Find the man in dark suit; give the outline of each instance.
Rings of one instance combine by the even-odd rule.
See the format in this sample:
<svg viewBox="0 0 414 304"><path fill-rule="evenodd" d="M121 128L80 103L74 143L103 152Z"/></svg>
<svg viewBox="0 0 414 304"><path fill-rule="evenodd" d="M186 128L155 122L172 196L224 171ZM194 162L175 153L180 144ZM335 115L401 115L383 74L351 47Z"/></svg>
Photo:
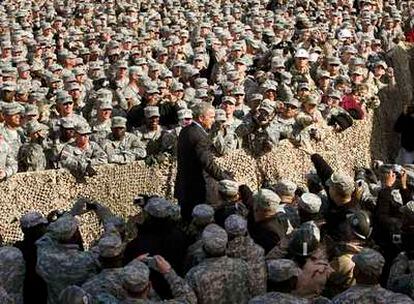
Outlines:
<svg viewBox="0 0 414 304"><path fill-rule="evenodd" d="M206 203L206 184L203 173L205 172L216 180L228 179L228 175L219 168L213 161L213 156L210 150L212 144L209 138L206 130L210 129L214 122L215 112L213 105L204 102L197 105L193 110L193 123L186 127L181 131L178 139L177 152L178 163L177 166L177 173L175 187L175 197L177 198L181 208L181 213L183 220L189 222L191 218L192 209L198 204Z"/></svg>

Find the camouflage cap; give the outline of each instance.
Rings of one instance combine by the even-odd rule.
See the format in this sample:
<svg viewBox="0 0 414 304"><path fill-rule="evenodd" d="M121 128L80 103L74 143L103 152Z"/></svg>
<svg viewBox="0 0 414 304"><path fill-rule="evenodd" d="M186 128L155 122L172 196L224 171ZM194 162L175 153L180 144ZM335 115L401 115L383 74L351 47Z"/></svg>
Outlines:
<svg viewBox="0 0 414 304"><path fill-rule="evenodd" d="M17 87L17 85L13 82L11 81L7 81L3 83L1 89L3 91L16 91Z"/></svg>
<svg viewBox="0 0 414 304"><path fill-rule="evenodd" d="M80 89L80 85L76 82L72 82L68 84L67 87L67 91L81 90Z"/></svg>
<svg viewBox="0 0 414 304"><path fill-rule="evenodd" d="M83 135L87 135L92 133L92 131L88 123L83 123L76 126L75 125L75 130L78 134Z"/></svg>
<svg viewBox="0 0 414 304"><path fill-rule="evenodd" d="M150 215L156 218L165 218L169 217L171 212L170 211L172 204L173 203L171 203L165 199L160 197L153 197L148 200L148 201L144 208L145 211Z"/></svg>
<svg viewBox="0 0 414 304"><path fill-rule="evenodd" d="M352 76L353 75L364 75L365 73L364 74L364 69L360 67L357 67L355 68L351 71Z"/></svg>
<svg viewBox="0 0 414 304"><path fill-rule="evenodd" d="M80 287L73 285L67 287L63 290L62 291L59 296L59 303L63 304L84 303L92 303L92 296Z"/></svg>
<svg viewBox="0 0 414 304"><path fill-rule="evenodd" d="M387 67L387 63L386 65L385 61L377 61L374 65L374 67L376 67L380 66L384 68L385 70Z"/></svg>
<svg viewBox="0 0 414 304"><path fill-rule="evenodd" d="M193 118L192 113L193 112L189 109L182 109L178 111L177 114L179 120L187 119L191 119Z"/></svg>
<svg viewBox="0 0 414 304"><path fill-rule="evenodd" d="M195 94L195 98L203 98L208 97L208 90L203 88L198 88L200 89L196 89Z"/></svg>
<svg viewBox="0 0 414 304"><path fill-rule="evenodd" d="M327 61L329 65L341 65L341 62L339 58L337 57L329 57Z"/></svg>
<svg viewBox="0 0 414 304"><path fill-rule="evenodd" d="M25 116L34 116L39 114L38 107L34 104L27 104L25 108Z"/></svg>
<svg viewBox="0 0 414 304"><path fill-rule="evenodd" d="M74 234L78 228L78 222L76 218L71 215L67 213L66 213L55 221L49 224L48 227L48 231L52 237L58 241L66 241L70 239Z"/></svg>
<svg viewBox="0 0 414 304"><path fill-rule="evenodd" d="M127 120L127 119L121 116L116 116L112 118L112 123L111 127L114 128L126 128Z"/></svg>
<svg viewBox="0 0 414 304"><path fill-rule="evenodd" d="M307 82L301 82L300 84L299 82L297 89L298 87L298 91L304 90L305 89L309 91L310 89L310 84Z"/></svg>
<svg viewBox="0 0 414 304"><path fill-rule="evenodd" d="M43 215L36 211L29 211L20 218L20 226L22 229L26 229L42 224L46 225L48 222L46 218Z"/></svg>
<svg viewBox="0 0 414 304"><path fill-rule="evenodd" d="M225 96L222 98L222 102L223 104L226 103L233 105L236 105L236 99L233 97L229 96Z"/></svg>
<svg viewBox="0 0 414 304"><path fill-rule="evenodd" d="M111 109L112 111L113 108L111 99L102 97L101 96L98 108L102 110L109 109Z"/></svg>
<svg viewBox="0 0 414 304"><path fill-rule="evenodd" d="M194 223L198 226L205 226L213 222L214 222L214 210L210 205L204 204L199 204L194 207L192 213L193 223Z"/></svg>
<svg viewBox="0 0 414 304"><path fill-rule="evenodd" d="M249 98L249 101L253 102L254 101L262 101L263 99L263 95L261 94L251 94Z"/></svg>
<svg viewBox="0 0 414 304"><path fill-rule="evenodd" d="M98 247L100 256L107 258L116 257L120 255L123 251L124 247L123 246L122 240L119 234L120 233L109 233L111 234L104 235L101 237L98 243Z"/></svg>
<svg viewBox="0 0 414 304"><path fill-rule="evenodd" d="M299 108L301 104L300 104L299 100L298 100L295 98L291 98L284 102L285 105L296 106L294 107Z"/></svg>
<svg viewBox="0 0 414 304"><path fill-rule="evenodd" d="M268 99L263 99L259 107L259 109L264 111L269 115L273 114L275 110L275 106L274 102Z"/></svg>
<svg viewBox="0 0 414 304"><path fill-rule="evenodd" d="M25 110L23 106L16 102L11 102L13 103L3 103L2 110L3 114L6 115L10 115L23 114Z"/></svg>
<svg viewBox="0 0 414 304"><path fill-rule="evenodd" d="M146 118L150 118L155 116L159 117L160 115L158 106L148 106L144 108L144 113Z"/></svg>
<svg viewBox="0 0 414 304"><path fill-rule="evenodd" d="M297 58L303 58L308 59L309 57L309 52L307 50L303 49L298 49L295 54L294 57Z"/></svg>
<svg viewBox="0 0 414 304"><path fill-rule="evenodd" d="M283 179L276 183L274 190L279 196L286 196L291 197L295 196L295 193L297 189L297 185L294 183L292 181Z"/></svg>
<svg viewBox="0 0 414 304"><path fill-rule="evenodd" d="M213 255L219 255L224 253L226 249L228 240L228 236L225 230L219 226L215 224L210 224L202 231L202 237L203 247L206 253Z"/></svg>
<svg viewBox="0 0 414 304"><path fill-rule="evenodd" d="M227 120L225 111L222 109L216 109L215 112L215 121L219 122L223 122Z"/></svg>
<svg viewBox="0 0 414 304"><path fill-rule="evenodd" d="M361 272L370 276L378 277L381 275L383 267L385 263L384 257L377 251L373 249L369 248L363 248L360 252L352 257L352 260Z"/></svg>
<svg viewBox="0 0 414 304"><path fill-rule="evenodd" d="M281 201L280 197L274 192L270 190L266 189L260 189L253 194L254 214L256 219L262 218L262 217L266 218L270 216L275 215L277 212L278 207Z"/></svg>
<svg viewBox="0 0 414 304"><path fill-rule="evenodd" d="M341 92L339 90L331 89L329 90L328 91L328 96L332 98L340 100L342 96Z"/></svg>
<svg viewBox="0 0 414 304"><path fill-rule="evenodd" d="M268 279L272 282L276 283L285 281L290 279L294 277L299 277L300 270L294 261L287 259L272 259L266 261L267 271L268 275Z"/></svg>
<svg viewBox="0 0 414 304"><path fill-rule="evenodd" d="M73 102L72 96L70 96L68 92L63 90L62 90L57 93L56 102L58 104L64 104L68 103Z"/></svg>
<svg viewBox="0 0 414 304"><path fill-rule="evenodd" d="M184 91L184 87L182 83L178 82L173 82L172 87L171 85L171 90L174 92L180 91Z"/></svg>
<svg viewBox="0 0 414 304"><path fill-rule="evenodd" d="M145 264L135 259L134 261L125 266L122 270L121 279L122 277L122 286L127 290L136 293L138 293L142 291L148 286L150 270Z"/></svg>
<svg viewBox="0 0 414 304"><path fill-rule="evenodd" d="M235 181L231 180L221 180L219 183L218 190L220 194L223 194L228 197L233 197L237 195L239 191L239 183Z"/></svg>
<svg viewBox="0 0 414 304"><path fill-rule="evenodd" d="M320 103L320 99L319 95L318 95L314 93L315 94L311 94L307 96L303 99L303 103L305 103L309 105L318 105Z"/></svg>
<svg viewBox="0 0 414 304"><path fill-rule="evenodd" d="M313 214L315 214L319 213L322 203L321 199L318 195L311 193L305 193L301 195L301 196L298 203L299 208L300 208L308 213Z"/></svg>
<svg viewBox="0 0 414 304"><path fill-rule="evenodd" d="M37 121L29 121L27 125L27 130L28 134L33 134L41 131L45 131L48 130L48 126L41 123Z"/></svg>
<svg viewBox="0 0 414 304"><path fill-rule="evenodd" d="M353 179L347 174L343 172L334 172L326 183L327 186L332 187L336 189L342 193L349 195L351 195L355 189L355 184Z"/></svg>
<svg viewBox="0 0 414 304"><path fill-rule="evenodd" d="M74 129L75 127L75 125L73 119L67 118L61 118L60 121L60 126L66 129Z"/></svg>
<svg viewBox="0 0 414 304"><path fill-rule="evenodd" d="M241 236L246 235L247 231L247 223L246 219L245 219L239 215L235 214L231 214L233 215L228 216L224 224L226 232L230 235L237 236Z"/></svg>

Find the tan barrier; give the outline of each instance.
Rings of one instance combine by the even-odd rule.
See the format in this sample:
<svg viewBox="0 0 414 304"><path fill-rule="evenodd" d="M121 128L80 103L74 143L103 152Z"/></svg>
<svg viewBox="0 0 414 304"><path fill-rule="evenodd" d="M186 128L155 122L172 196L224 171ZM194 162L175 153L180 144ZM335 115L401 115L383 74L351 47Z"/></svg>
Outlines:
<svg viewBox="0 0 414 304"><path fill-rule="evenodd" d="M46 215L50 211L54 209L69 209L76 197L81 196L89 197L102 202L117 214L124 217L136 214L138 210L132 205L132 198L139 193L152 194L157 194L172 198L175 173L175 162L161 166L147 167L141 161L131 164L122 166L106 165L98 167L98 175L92 178L87 178L86 183L79 183L65 170L50 170L41 172L25 173L20 173L0 185L0 213L1 233L8 244L21 237L17 219L28 210L37 210ZM273 152L256 160L241 150L237 150L227 156L217 160L222 166L235 173L237 180L249 185L252 189L256 189L264 179L275 180L280 177L287 177L299 183L304 182L304 176L311 168L309 157L301 151L296 149L288 142L283 142ZM316 146L317 150L331 162L335 167L351 172L354 166L369 165L371 160L369 151L370 141L371 119L357 123L355 127L339 134L330 133L323 143ZM82 232L89 243L100 231L96 218L91 213L81 217L82 225Z"/></svg>
<svg viewBox="0 0 414 304"><path fill-rule="evenodd" d="M7 244L22 238L17 219L28 210L37 210L46 215L52 209L69 209L77 196L86 196L102 202L117 214L124 217L132 215L138 211L132 204L132 198L139 193L156 194L172 198L175 173L175 163L166 164L162 167L147 167L141 161L123 166L108 165L99 167L97 176L88 180L83 184L78 184L66 170L47 171L35 173L20 173L0 185L0 232ZM354 167L369 166L373 157L380 159L388 159L395 154L398 138L391 132L393 123L401 111L403 105L408 103L412 98L413 80L409 67L411 57L403 49L399 49L389 56L394 64L398 86L395 90L382 96L382 106L365 121L356 122L354 127L338 134L327 132L324 141L315 146L316 151L320 153L336 168L352 173ZM249 185L254 190L264 180L274 180L285 177L299 183L303 183L305 174L312 168L309 157L286 141L281 143L274 151L258 159L253 158L240 149L227 156L216 160L225 168L235 173L236 179ZM88 214L81 217L81 230L87 244L100 233L99 223L93 214Z"/></svg>

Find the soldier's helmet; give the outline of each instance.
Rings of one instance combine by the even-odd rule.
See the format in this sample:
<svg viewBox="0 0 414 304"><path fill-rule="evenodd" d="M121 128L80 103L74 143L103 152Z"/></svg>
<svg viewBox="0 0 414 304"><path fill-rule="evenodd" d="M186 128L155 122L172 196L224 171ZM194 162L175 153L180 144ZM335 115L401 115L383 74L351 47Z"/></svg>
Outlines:
<svg viewBox="0 0 414 304"><path fill-rule="evenodd" d="M347 220L351 228L352 233L362 240L365 240L369 238L372 232L372 228L371 221L367 212L361 210L357 210L351 214L347 217Z"/></svg>

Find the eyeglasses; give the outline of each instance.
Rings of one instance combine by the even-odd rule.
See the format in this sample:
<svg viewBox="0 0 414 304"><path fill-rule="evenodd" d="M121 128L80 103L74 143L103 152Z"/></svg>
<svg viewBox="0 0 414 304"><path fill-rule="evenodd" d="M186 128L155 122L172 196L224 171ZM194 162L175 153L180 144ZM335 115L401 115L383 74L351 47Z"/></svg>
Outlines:
<svg viewBox="0 0 414 304"><path fill-rule="evenodd" d="M73 102L66 102L68 103L63 103L64 106L73 105Z"/></svg>

